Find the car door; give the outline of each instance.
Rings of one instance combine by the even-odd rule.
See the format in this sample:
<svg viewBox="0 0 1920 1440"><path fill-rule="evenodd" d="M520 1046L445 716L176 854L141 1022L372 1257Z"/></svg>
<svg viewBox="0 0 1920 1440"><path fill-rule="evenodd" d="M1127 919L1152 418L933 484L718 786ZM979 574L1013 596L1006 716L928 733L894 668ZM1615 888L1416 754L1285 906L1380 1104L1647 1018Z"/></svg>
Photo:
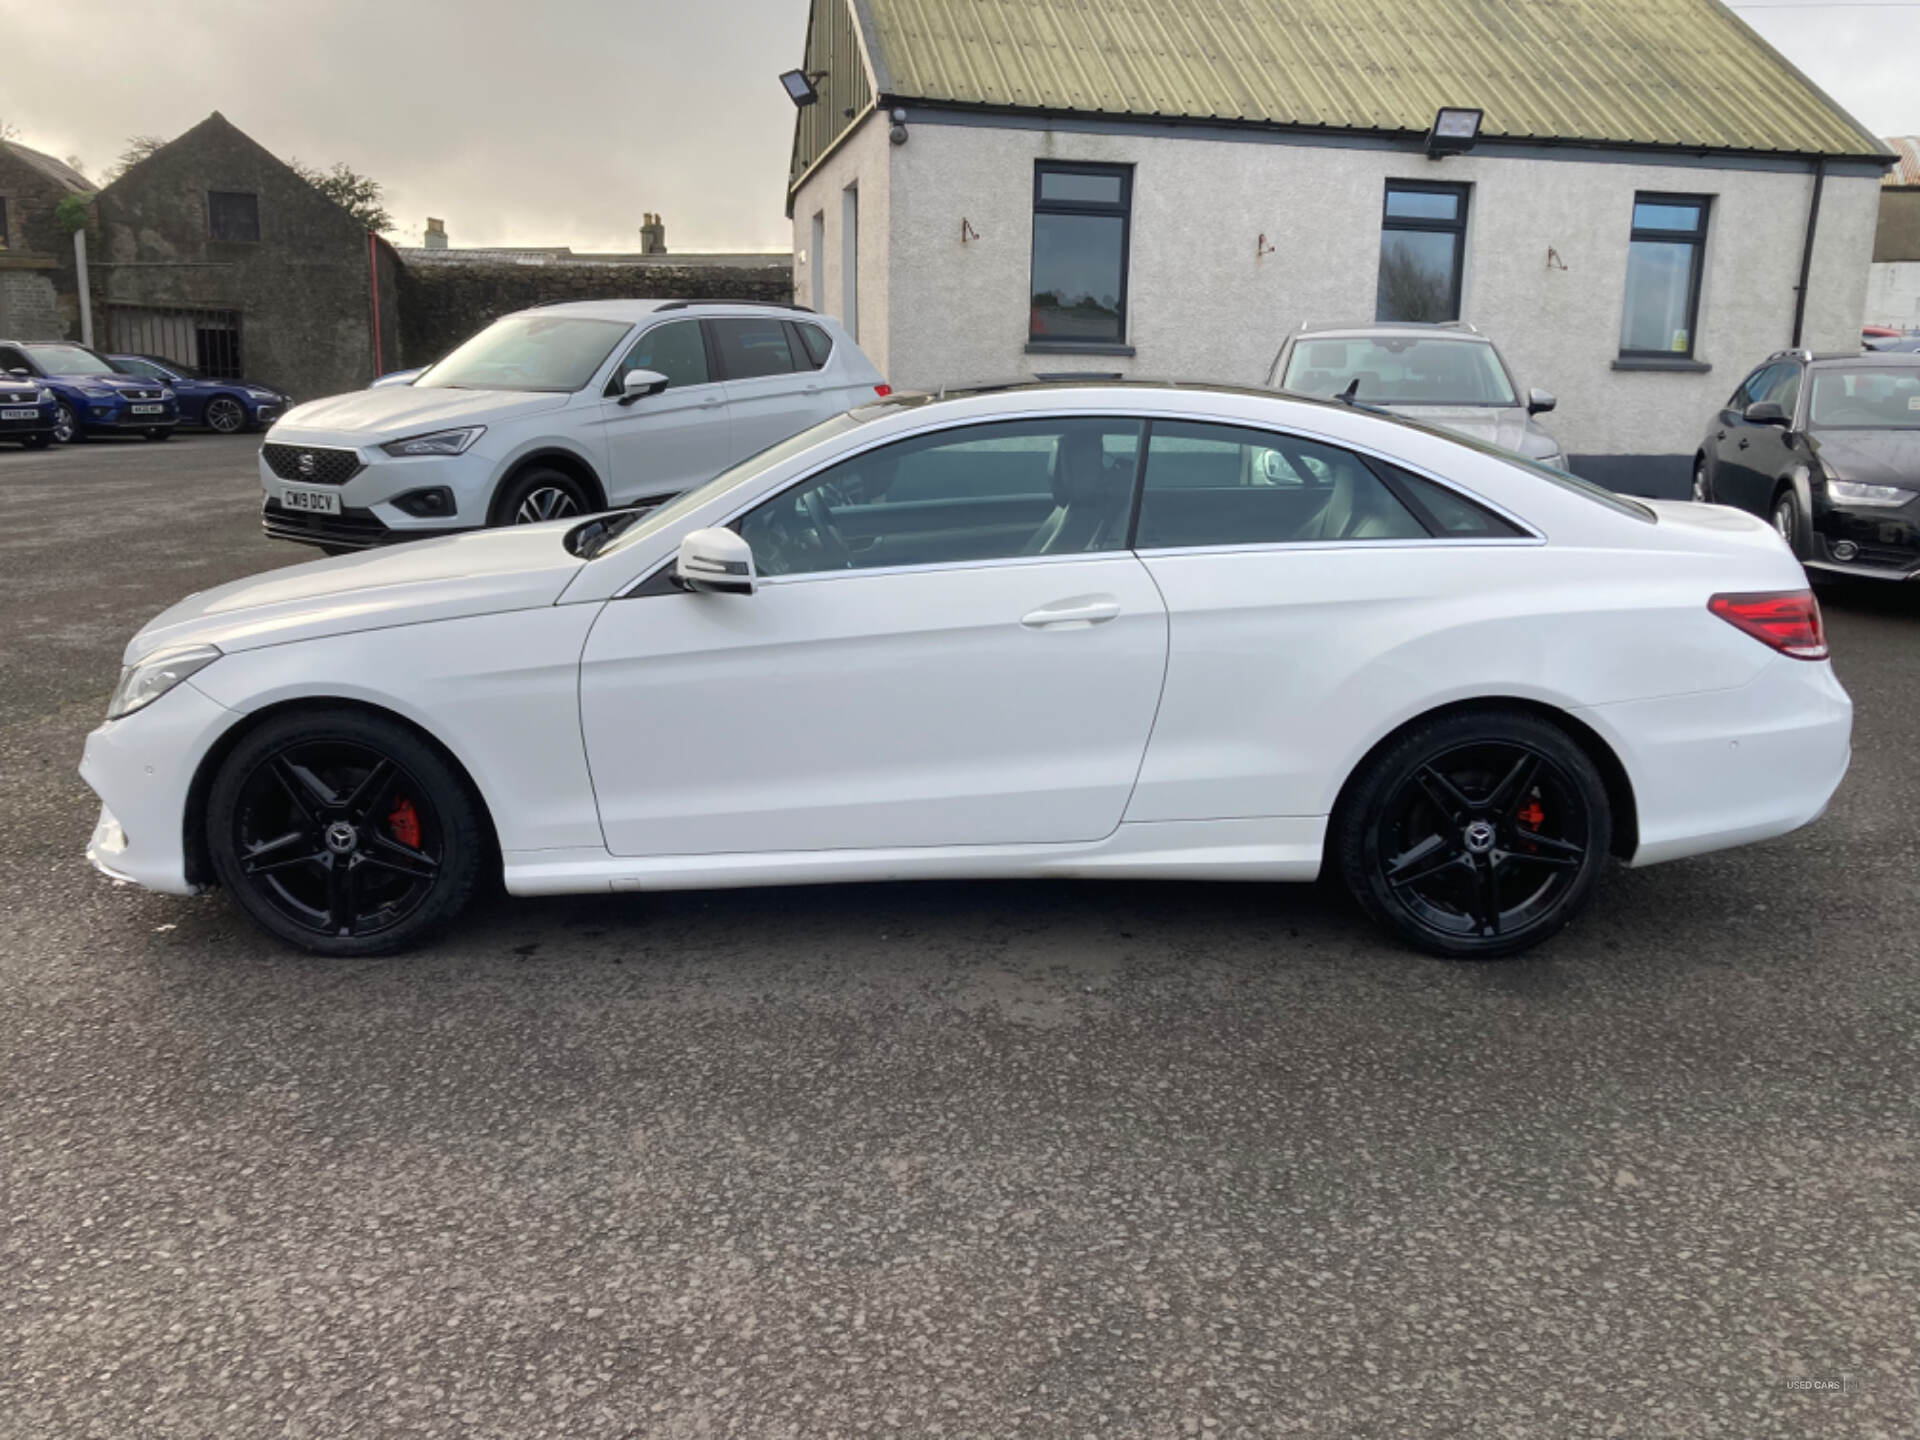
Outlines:
<svg viewBox="0 0 1920 1440"><path fill-rule="evenodd" d="M1758 483L1752 463L1755 433L1764 428L1746 420L1743 414L1746 408L1764 397L1782 368L1777 362L1758 367L1736 392L1723 412L1715 436L1714 496L1719 502L1762 514L1766 511L1764 497L1756 498Z"/></svg>
<svg viewBox="0 0 1920 1440"><path fill-rule="evenodd" d="M843 352L825 327L805 320L786 322L795 360L811 364L812 378L802 377L803 392L814 397L813 411L817 421L872 401L884 381L852 344Z"/></svg>
<svg viewBox="0 0 1920 1440"><path fill-rule="evenodd" d="M756 505L733 523L752 545L761 579L753 595L692 594L654 583L607 604L584 649L580 686L583 729L608 848L624 856L1095 841L1119 825L1146 746L1165 668L1167 615L1145 566L1123 546L1142 427L1132 420L1064 418L955 427L847 459Z"/></svg>
<svg viewBox="0 0 1920 1440"><path fill-rule="evenodd" d="M1410 644L1409 615L1440 615L1487 588L1497 572L1488 547L1521 546L1546 557L1516 526L1431 481L1396 471L1396 489L1359 457L1329 445L1254 428L1155 420L1150 438L1135 546L1169 606L1170 646L1167 677L1150 746L1126 817L1127 823L1325 816L1356 741L1355 716L1368 725L1406 693L1433 695L1459 682L1464 657L1441 646Z"/></svg>
<svg viewBox="0 0 1920 1440"><path fill-rule="evenodd" d="M806 428L846 406L823 409L819 374L794 356L786 325L778 314L761 317L722 317L705 321L724 383L732 421L731 442L733 460L741 460Z"/></svg>
<svg viewBox="0 0 1920 1440"><path fill-rule="evenodd" d="M655 324L639 336L614 370L601 405L609 465L608 498L615 506L677 494L705 482L731 464L730 415L724 387L712 372L699 320L688 318ZM629 400L621 389L627 372L636 369L652 370L668 377L668 388L657 394Z"/></svg>

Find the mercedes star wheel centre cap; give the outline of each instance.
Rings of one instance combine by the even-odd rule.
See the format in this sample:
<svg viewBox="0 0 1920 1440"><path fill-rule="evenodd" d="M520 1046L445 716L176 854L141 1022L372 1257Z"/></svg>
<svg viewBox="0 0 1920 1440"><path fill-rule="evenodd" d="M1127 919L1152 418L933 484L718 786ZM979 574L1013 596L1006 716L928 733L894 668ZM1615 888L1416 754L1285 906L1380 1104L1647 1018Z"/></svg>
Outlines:
<svg viewBox="0 0 1920 1440"><path fill-rule="evenodd" d="M1475 820L1466 827L1464 834L1464 844L1469 852L1477 855L1488 853L1493 848L1496 838L1495 828L1486 820Z"/></svg>

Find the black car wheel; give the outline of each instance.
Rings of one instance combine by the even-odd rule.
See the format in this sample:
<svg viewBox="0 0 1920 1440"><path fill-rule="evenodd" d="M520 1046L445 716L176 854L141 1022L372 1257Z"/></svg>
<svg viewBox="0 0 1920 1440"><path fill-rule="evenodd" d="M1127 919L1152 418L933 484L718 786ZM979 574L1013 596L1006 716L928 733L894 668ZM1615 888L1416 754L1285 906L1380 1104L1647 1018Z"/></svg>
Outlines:
<svg viewBox="0 0 1920 1440"><path fill-rule="evenodd" d="M53 439L63 444L80 442L86 438L83 427L80 423L75 412L66 403L62 402L56 406L55 418L52 435Z"/></svg>
<svg viewBox="0 0 1920 1440"><path fill-rule="evenodd" d="M203 418L208 429L220 434L236 434L247 427L248 420L245 408L238 400L225 395L214 397L208 401L205 407Z"/></svg>
<svg viewBox="0 0 1920 1440"><path fill-rule="evenodd" d="M46 449L52 442L52 436L45 434L37 434L25 438L22 443L24 448L30 450Z"/></svg>
<svg viewBox="0 0 1920 1440"><path fill-rule="evenodd" d="M494 508L494 525L532 524L589 513L595 506L585 487L570 474L546 466L537 465L519 474L506 488Z"/></svg>
<svg viewBox="0 0 1920 1440"><path fill-rule="evenodd" d="M1805 530L1797 497L1791 489L1783 489L1775 499L1772 509L1772 519L1774 526L1795 556L1805 560Z"/></svg>
<svg viewBox="0 0 1920 1440"><path fill-rule="evenodd" d="M1696 459L1694 466L1691 498L1696 503L1709 504L1714 503L1711 485L1704 456Z"/></svg>
<svg viewBox="0 0 1920 1440"><path fill-rule="evenodd" d="M385 953L414 944L453 918L469 900L480 872L486 831L477 805L463 780L432 747L398 724L356 711L332 710L277 716L244 738L222 765L212 788L207 813L207 842L217 877L254 921L284 941L323 955L345 956Z"/></svg>
<svg viewBox="0 0 1920 1440"><path fill-rule="evenodd" d="M1611 817L1605 786L1592 761L1564 731L1538 717L1517 711L1457 713L1415 728L1374 757L1341 807L1333 839L1343 876L1364 910L1380 925L1422 950L1447 958L1496 958L1523 950L1560 930L1586 903L1611 846Z"/></svg>
<svg viewBox="0 0 1920 1440"><path fill-rule="evenodd" d="M171 427L157 427L144 431L144 437L149 441L166 441L172 437L173 431Z"/></svg>

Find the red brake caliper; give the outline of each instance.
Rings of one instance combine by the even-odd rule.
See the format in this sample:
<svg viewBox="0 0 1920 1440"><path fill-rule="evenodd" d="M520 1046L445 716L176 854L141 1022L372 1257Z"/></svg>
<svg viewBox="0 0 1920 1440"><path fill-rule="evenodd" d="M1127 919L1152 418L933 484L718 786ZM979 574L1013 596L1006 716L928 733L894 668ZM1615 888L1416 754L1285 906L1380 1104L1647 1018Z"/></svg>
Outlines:
<svg viewBox="0 0 1920 1440"><path fill-rule="evenodd" d="M395 839L409 848L420 849L421 833L418 814L410 798L401 798L395 804L388 817L390 829Z"/></svg>

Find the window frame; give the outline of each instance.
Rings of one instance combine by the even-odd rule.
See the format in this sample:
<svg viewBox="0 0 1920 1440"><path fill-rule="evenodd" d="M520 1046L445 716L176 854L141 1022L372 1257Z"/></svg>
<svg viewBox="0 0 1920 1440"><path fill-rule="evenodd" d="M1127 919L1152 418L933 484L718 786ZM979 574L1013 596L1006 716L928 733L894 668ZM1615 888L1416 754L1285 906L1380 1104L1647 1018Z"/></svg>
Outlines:
<svg viewBox="0 0 1920 1440"><path fill-rule="evenodd" d="M1381 248L1384 253L1386 235L1390 232L1440 233L1454 236L1453 262L1450 283L1451 316L1446 320L1428 323L1459 323L1462 317L1464 297L1464 269L1468 220L1471 202L1471 185L1467 183L1390 178L1385 181L1382 201ZM1391 198L1397 192L1452 195L1459 201L1456 216L1451 220L1393 216L1391 212ZM1405 324L1418 322L1380 320L1379 315L1378 273L1376 268L1375 324Z"/></svg>
<svg viewBox="0 0 1920 1440"><path fill-rule="evenodd" d="M216 190L210 188L206 192L208 235L210 241L222 244L260 244L262 236L259 199L259 192L251 192ZM252 201L252 236L248 238L225 236L218 233L215 222L215 196L226 198L244 198Z"/></svg>
<svg viewBox="0 0 1920 1440"><path fill-rule="evenodd" d="M1627 273L1623 276L1622 325L1624 329L1631 273L1632 247L1635 243L1684 243L1690 247L1691 255L1686 317L1687 343L1685 351L1670 350L1628 349L1622 335L1617 357L1624 360L1692 361L1696 359L1700 297L1704 272L1704 258L1710 226L1713 196L1704 194L1636 191L1633 197L1629 231ZM1632 221L1641 205L1689 206L1697 208L1698 216L1694 230L1688 231L1644 229Z"/></svg>
<svg viewBox="0 0 1920 1440"><path fill-rule="evenodd" d="M1128 349L1131 252L1131 206L1133 190L1134 165L1113 163L1035 160L1033 182L1033 229L1029 236L1028 331L1026 339L1028 350L1105 353ZM1122 221L1117 298L1118 332L1112 339L1088 337L1072 338L1033 333L1034 271L1038 225L1044 215L1117 217ZM1086 202L1043 199L1044 177L1053 174L1078 174L1120 179L1119 202Z"/></svg>
<svg viewBox="0 0 1920 1440"><path fill-rule="evenodd" d="M0 193L0 252L8 251L11 247L8 206L8 197Z"/></svg>

